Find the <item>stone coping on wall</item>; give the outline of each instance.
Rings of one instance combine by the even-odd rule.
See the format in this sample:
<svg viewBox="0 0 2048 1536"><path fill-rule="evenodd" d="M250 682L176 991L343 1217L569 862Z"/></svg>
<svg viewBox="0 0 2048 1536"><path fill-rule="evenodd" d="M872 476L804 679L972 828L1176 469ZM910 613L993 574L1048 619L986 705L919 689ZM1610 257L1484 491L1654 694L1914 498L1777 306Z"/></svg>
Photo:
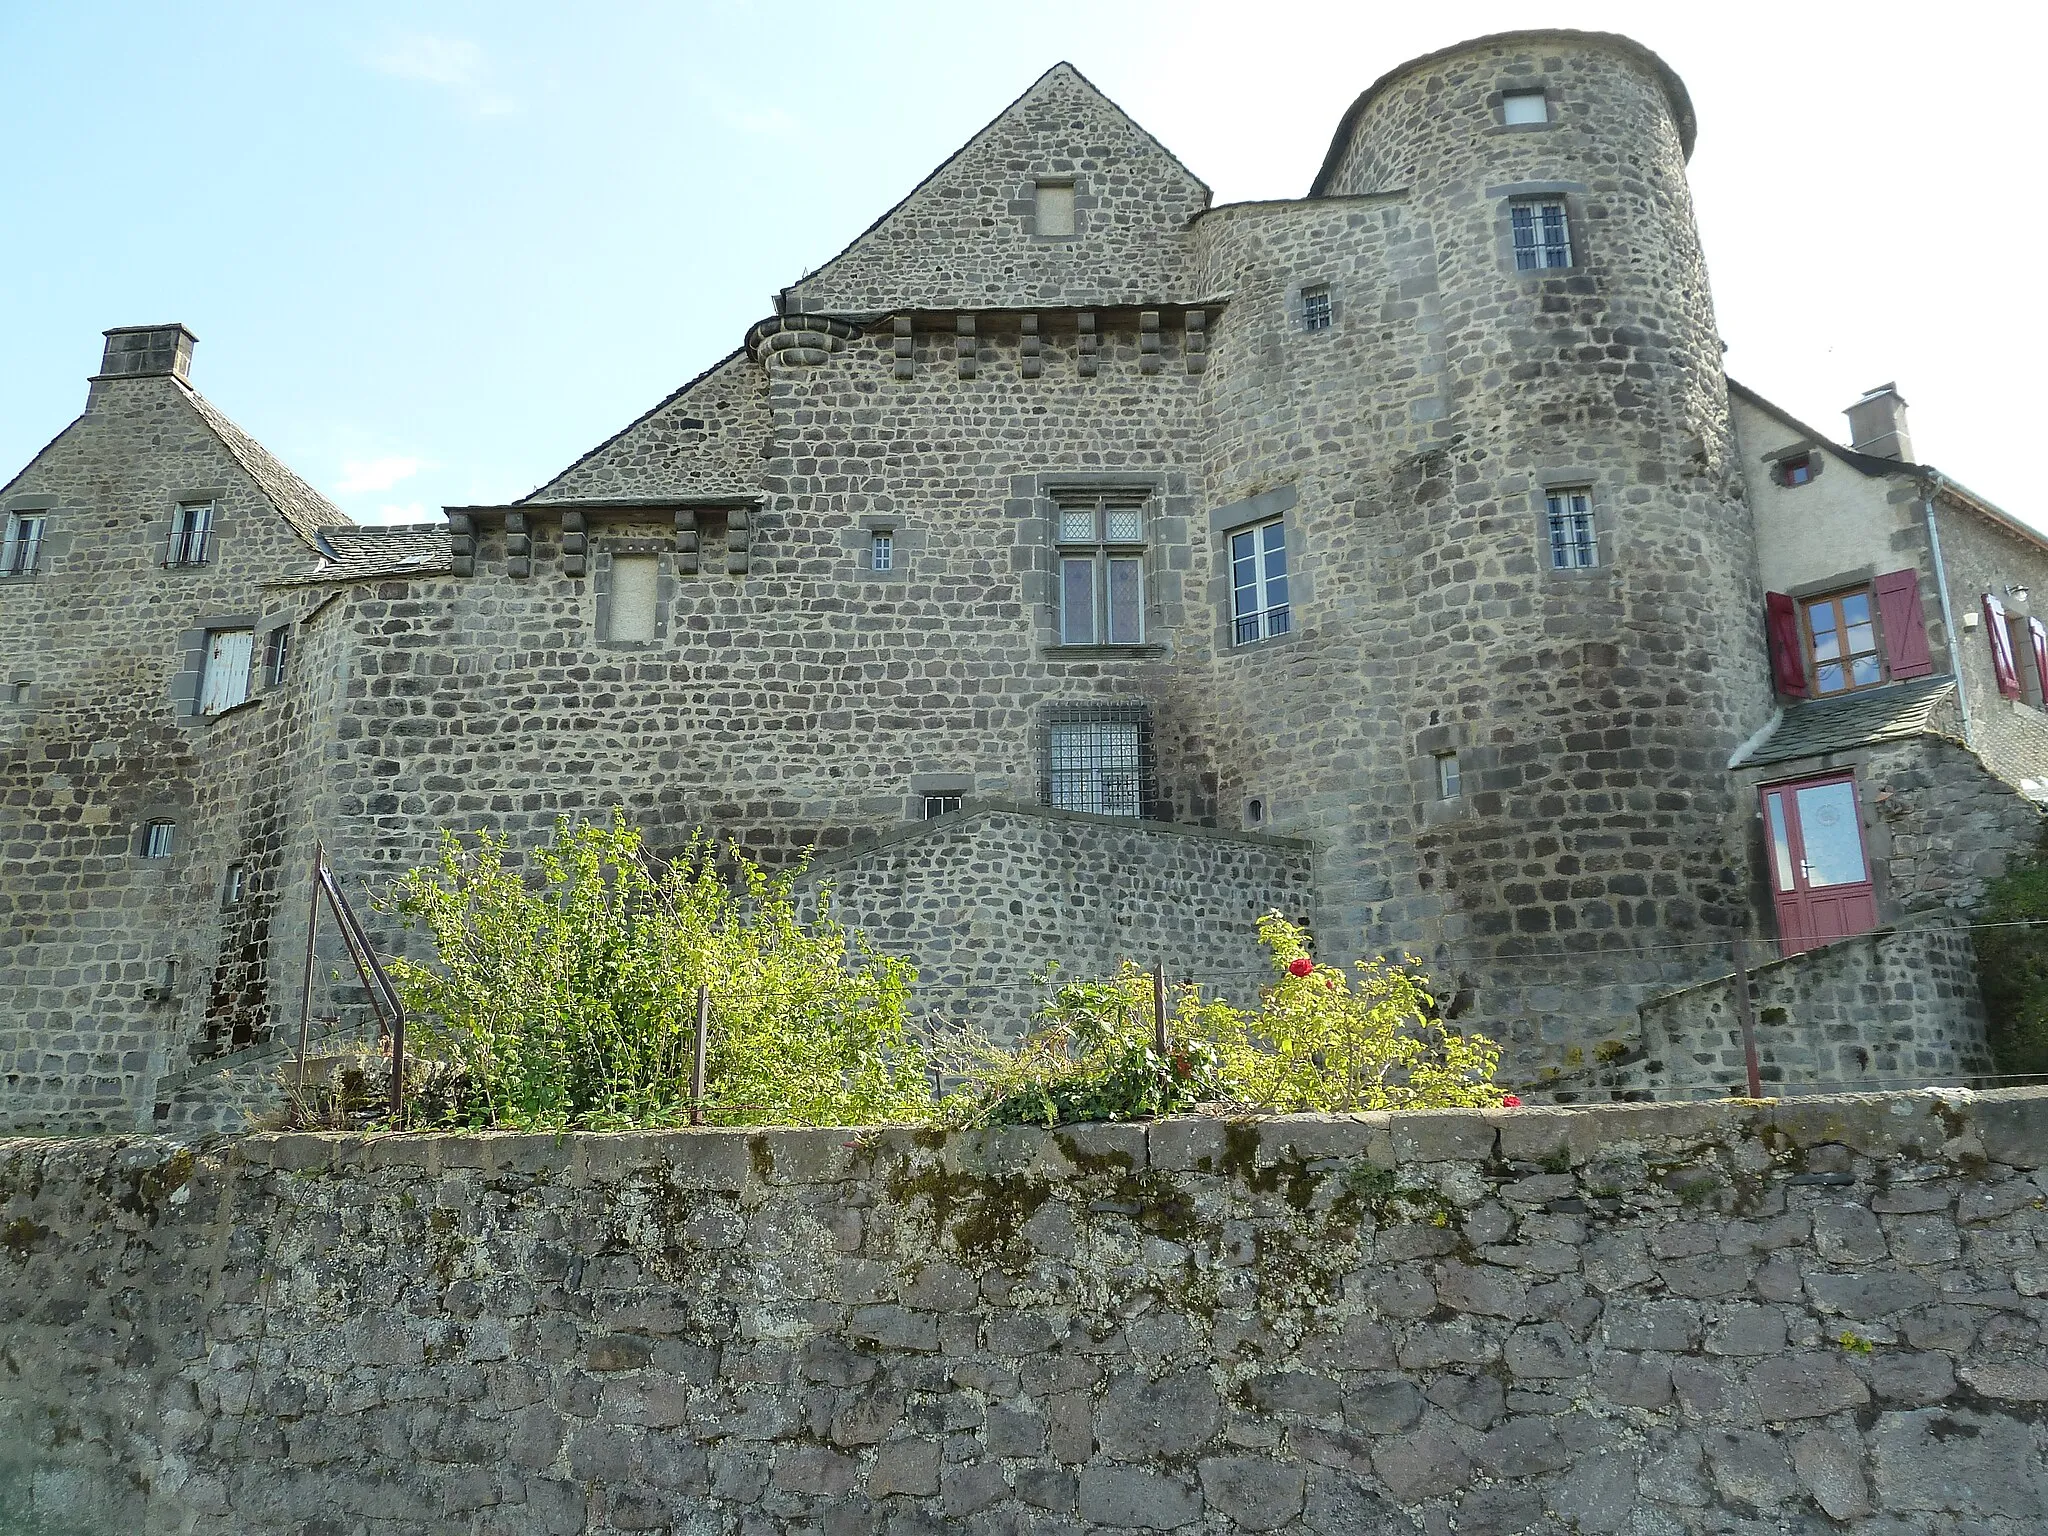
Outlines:
<svg viewBox="0 0 2048 1536"><path fill-rule="evenodd" d="M224 1139L236 1162L280 1171L341 1174L392 1167L418 1169L427 1177L458 1168L488 1173L566 1173L573 1182L603 1182L622 1170L661 1166L680 1184L713 1190L844 1181L891 1155L938 1162L956 1171L1056 1178L1098 1171L1225 1172L1334 1158L1364 1158L1377 1166L1504 1161L1580 1165L1616 1145L1758 1137L1789 1151L1838 1144L1871 1158L1906 1156L1998 1163L2021 1169L2048 1168L2048 1086L1978 1092L1948 1089L1776 1100L1718 1100L1479 1110L1408 1111L1239 1118L1199 1115L1144 1122L977 1129L760 1127L629 1132L271 1132ZM172 1137L0 1138L0 1161L61 1146L80 1154Z"/></svg>
<svg viewBox="0 0 2048 1536"><path fill-rule="evenodd" d="M1910 915L1862 933L1831 941L1788 955L1778 955L1760 959L1746 966L1751 979L1811 962L1818 958L1843 951L1860 944L1875 943L1894 937L1913 937L1931 928L1948 929L1969 926L1955 922L1955 911L1945 909ZM1728 986L1736 978L1733 968L1726 972L1689 985L1658 993L1639 1006L1638 1013L1658 1008L1690 995Z"/></svg>
<svg viewBox="0 0 2048 1536"><path fill-rule="evenodd" d="M917 840L937 832L956 830L979 818L994 815L1008 815L1051 823L1065 823L1103 833L1131 833L1185 837L1293 852L1315 852L1315 844L1304 839L1175 823L1113 817L1058 809L1034 803L995 798L969 797L961 810L892 828L848 849L814 859L804 872L805 880L832 869L864 861L878 851Z"/></svg>

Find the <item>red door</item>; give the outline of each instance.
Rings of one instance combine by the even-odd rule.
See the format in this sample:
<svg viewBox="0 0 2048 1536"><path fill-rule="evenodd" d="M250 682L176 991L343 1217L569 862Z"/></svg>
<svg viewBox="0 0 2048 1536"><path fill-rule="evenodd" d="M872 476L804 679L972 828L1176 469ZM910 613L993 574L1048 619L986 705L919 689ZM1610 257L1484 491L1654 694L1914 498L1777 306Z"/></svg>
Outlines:
<svg viewBox="0 0 2048 1536"><path fill-rule="evenodd" d="M1761 792L1781 951L1788 955L1871 930L1878 926L1875 896L1864 848L1854 780L1852 774L1839 774L1765 787Z"/></svg>

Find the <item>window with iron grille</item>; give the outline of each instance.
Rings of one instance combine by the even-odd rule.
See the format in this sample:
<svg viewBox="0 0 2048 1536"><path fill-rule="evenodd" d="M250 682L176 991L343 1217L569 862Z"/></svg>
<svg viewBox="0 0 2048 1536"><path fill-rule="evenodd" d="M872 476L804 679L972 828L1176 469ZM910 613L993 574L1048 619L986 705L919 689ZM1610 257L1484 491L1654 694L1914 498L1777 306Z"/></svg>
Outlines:
<svg viewBox="0 0 2048 1536"><path fill-rule="evenodd" d="M216 503L209 501L180 503L174 516L165 563L170 566L187 566L205 564L210 556L211 535L215 519Z"/></svg>
<svg viewBox="0 0 2048 1536"><path fill-rule="evenodd" d="M929 793L922 796L923 818L927 820L962 810L964 796L959 793Z"/></svg>
<svg viewBox="0 0 2048 1536"><path fill-rule="evenodd" d="M1573 264L1566 205L1561 198L1521 199L1509 205L1516 268L1523 271L1568 268Z"/></svg>
<svg viewBox="0 0 2048 1536"><path fill-rule="evenodd" d="M1597 543L1589 489L1555 489L1546 494L1547 522L1551 567L1558 570L1587 569L1598 565Z"/></svg>
<svg viewBox="0 0 2048 1536"><path fill-rule="evenodd" d="M1146 525L1144 492L1060 495L1056 509L1059 586L1059 642L1063 645L1136 645L1144 642Z"/></svg>
<svg viewBox="0 0 2048 1536"><path fill-rule="evenodd" d="M42 514L10 513L6 520L4 540L0 540L0 576L24 576L34 574L38 568L45 518Z"/></svg>
<svg viewBox="0 0 2048 1536"><path fill-rule="evenodd" d="M1302 321L1304 329L1311 332L1330 329L1333 319L1332 295L1327 287L1317 287L1302 290Z"/></svg>
<svg viewBox="0 0 2048 1536"><path fill-rule="evenodd" d="M1288 589L1287 554L1283 520L1276 520L1230 533L1232 593L1233 643L1240 645L1285 634L1291 626Z"/></svg>
<svg viewBox="0 0 2048 1536"><path fill-rule="evenodd" d="M1045 774L1044 798L1053 808L1099 815L1137 819L1146 816L1155 802L1147 711L1141 706L1083 706L1055 706L1046 717Z"/></svg>
<svg viewBox="0 0 2048 1536"><path fill-rule="evenodd" d="M291 634L289 625L271 631L266 643L264 666L267 686L271 688L281 687L288 674Z"/></svg>
<svg viewBox="0 0 2048 1536"><path fill-rule="evenodd" d="M167 859L173 854L176 828L174 822L166 820L154 820L147 823L143 832L141 852L143 857L153 859Z"/></svg>

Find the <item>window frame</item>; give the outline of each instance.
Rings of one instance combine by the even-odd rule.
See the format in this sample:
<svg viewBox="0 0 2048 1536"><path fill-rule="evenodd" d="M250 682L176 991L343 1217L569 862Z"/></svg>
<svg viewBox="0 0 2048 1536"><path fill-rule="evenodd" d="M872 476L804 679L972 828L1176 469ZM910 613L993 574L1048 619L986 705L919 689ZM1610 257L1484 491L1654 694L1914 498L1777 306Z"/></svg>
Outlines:
<svg viewBox="0 0 2048 1536"><path fill-rule="evenodd" d="M1149 640L1152 573L1149 569L1156 512L1152 493L1137 489L1057 490L1052 494L1055 642L1060 648L1097 650L1145 646ZM1090 569L1088 638L1074 638L1069 610L1069 566L1086 563ZM1116 586L1118 566L1136 567L1135 603L1127 609L1135 617L1135 633L1118 634L1116 627L1119 614ZM1112 537L1112 514L1131 513L1137 516L1137 536L1132 540ZM1084 511L1091 513L1093 537L1086 540L1067 537L1068 519Z"/></svg>
<svg viewBox="0 0 2048 1536"><path fill-rule="evenodd" d="M1335 324L1335 298L1329 283L1319 283L1305 286L1300 290L1300 326L1304 332L1314 334L1331 331Z"/></svg>
<svg viewBox="0 0 2048 1536"><path fill-rule="evenodd" d="M150 817L143 822L137 844L137 857L157 861L175 858L178 826L175 819L163 817Z"/></svg>
<svg viewBox="0 0 2048 1536"><path fill-rule="evenodd" d="M280 689L289 678L290 657L293 625L286 622L273 628L265 634L261 667L266 691Z"/></svg>
<svg viewBox="0 0 2048 1536"><path fill-rule="evenodd" d="M1441 802L1450 802L1462 799L1462 768L1457 750L1439 750L1432 754L1435 779L1436 799Z"/></svg>
<svg viewBox="0 0 2048 1536"><path fill-rule="evenodd" d="M921 810L920 820L930 821L944 815L957 813L964 809L966 795L960 791L927 791L920 794Z"/></svg>
<svg viewBox="0 0 2048 1536"><path fill-rule="evenodd" d="M1816 701L1881 687L1890 681L1890 663L1874 584L1867 581L1796 598L1803 660L1806 666L1810 698ZM1849 626L1843 600L1860 596L1866 602L1873 649L1843 654L1824 663L1819 658L1811 613L1816 607L1829 606L1837 617L1837 633L1846 635ZM1820 683L1820 666L1843 666L1845 679L1853 677L1853 662L1865 655L1872 657L1877 664L1877 677L1869 683L1846 682L1844 687L1824 691Z"/></svg>
<svg viewBox="0 0 2048 1536"><path fill-rule="evenodd" d="M234 861L227 866L223 877L221 906L223 910L231 910L242 903L247 893L247 864L241 861Z"/></svg>
<svg viewBox="0 0 2048 1536"><path fill-rule="evenodd" d="M1554 120L1549 92L1544 86L1504 87L1499 93L1498 124L1504 128L1525 129L1551 126ZM1509 102L1534 100L1541 107L1541 116L1516 120L1511 114Z"/></svg>
<svg viewBox="0 0 2048 1536"><path fill-rule="evenodd" d="M254 625L221 625L204 630L201 664L196 692L194 713L202 719L218 718L250 702L256 695L252 686L256 664ZM214 652L216 640L230 636L246 636L248 644L241 661L239 678L235 696L209 708L210 685L214 677Z"/></svg>
<svg viewBox="0 0 2048 1536"><path fill-rule="evenodd" d="M869 530L869 550L868 569L878 574L885 574L895 570L895 533L893 528L877 528Z"/></svg>
<svg viewBox="0 0 2048 1536"><path fill-rule="evenodd" d="M1519 275L1542 276L1575 271L1580 263L1571 199L1561 191L1517 194L1509 197L1507 203L1510 260ZM1555 208L1562 247L1546 241L1533 242L1525 248L1516 237L1516 214L1524 209L1530 211L1532 230L1536 229L1544 211ZM1535 259L1525 265L1522 259L1525 249L1539 255L1560 248L1566 260L1559 262Z"/></svg>
<svg viewBox="0 0 2048 1536"><path fill-rule="evenodd" d="M48 510L40 507L25 507L7 511L4 532L0 534L0 579L18 580L30 578L39 573L43 546L48 532ZM33 527L33 536L23 539L21 529Z"/></svg>
<svg viewBox="0 0 2048 1536"><path fill-rule="evenodd" d="M1282 514L1227 530L1224 536L1224 562L1229 593L1229 634L1233 648L1254 645L1292 634L1292 587L1286 516ZM1239 583L1237 541L1241 538L1252 538L1253 584L1248 588ZM1269 600L1275 579L1270 567L1275 552L1283 566L1276 579L1283 593L1277 605ZM1240 609L1239 596L1248 589L1253 593L1256 606L1248 613ZM1245 634L1247 620L1254 632ZM1278 533L1277 547L1270 535Z"/></svg>
<svg viewBox="0 0 2048 1536"><path fill-rule="evenodd" d="M1080 238L1080 188L1076 176L1055 176L1033 177L1031 185L1031 214L1033 238L1041 240L1074 240ZM1063 190L1066 194L1067 227L1063 230L1049 230L1045 229L1044 192L1048 189Z"/></svg>
<svg viewBox="0 0 2048 1536"><path fill-rule="evenodd" d="M211 563L218 533L220 502L219 497L180 499L174 506L164 561L165 569L200 567Z"/></svg>
<svg viewBox="0 0 2048 1536"><path fill-rule="evenodd" d="M1074 702L1047 706L1041 721L1041 803L1054 810L1120 820L1157 820L1159 807L1149 707L1143 704ZM1105 739L1094 743L1096 760L1062 765L1060 738L1062 731L1110 727L1130 729L1129 766L1109 765ZM1079 779L1083 794L1073 794L1073 781ZM1084 756L1090 748L1083 742L1079 747Z"/></svg>
<svg viewBox="0 0 2048 1536"><path fill-rule="evenodd" d="M1546 566L1553 574L1577 574L1597 570L1603 567L1600 546L1600 527L1592 484L1561 483L1541 487L1543 506L1542 532ZM1571 528L1572 537L1566 545L1559 542L1560 522L1580 525ZM1559 555L1567 550L1582 553L1587 557L1560 564ZM1584 506L1572 505L1581 500Z"/></svg>

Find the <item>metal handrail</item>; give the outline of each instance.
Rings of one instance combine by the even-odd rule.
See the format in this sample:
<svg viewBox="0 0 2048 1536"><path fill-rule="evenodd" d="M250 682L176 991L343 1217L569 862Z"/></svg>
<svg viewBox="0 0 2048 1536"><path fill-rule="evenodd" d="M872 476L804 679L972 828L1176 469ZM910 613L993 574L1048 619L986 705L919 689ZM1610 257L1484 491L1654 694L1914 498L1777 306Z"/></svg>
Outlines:
<svg viewBox="0 0 2048 1536"><path fill-rule="evenodd" d="M310 881L308 929L303 972L298 1067L298 1090L304 1094L315 954L321 902L323 895L340 929L346 947L377 1015L381 1031L392 1040L392 1071L389 1097L390 1112L395 1125L403 1110L406 1012L362 925L324 857L324 844L316 842Z"/></svg>

